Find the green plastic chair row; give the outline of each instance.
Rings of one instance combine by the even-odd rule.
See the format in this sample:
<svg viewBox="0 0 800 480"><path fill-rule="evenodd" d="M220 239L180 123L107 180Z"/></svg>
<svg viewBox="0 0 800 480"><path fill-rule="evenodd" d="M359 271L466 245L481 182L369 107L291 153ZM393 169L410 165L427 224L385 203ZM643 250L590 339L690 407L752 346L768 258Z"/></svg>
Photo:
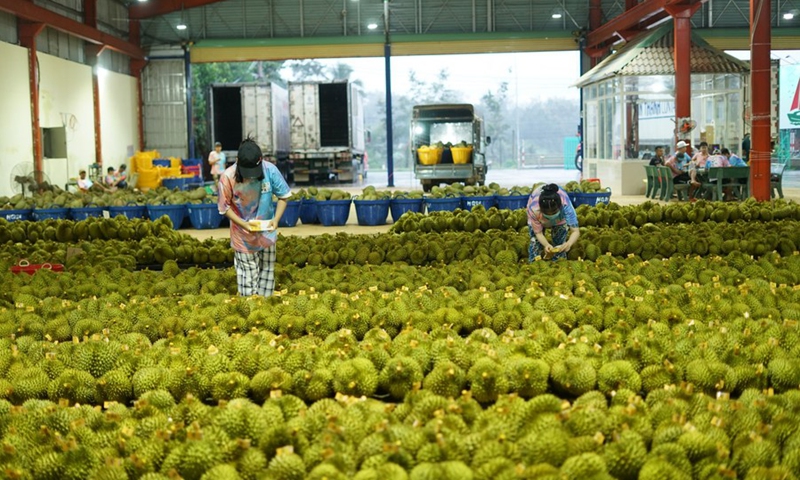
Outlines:
<svg viewBox="0 0 800 480"><path fill-rule="evenodd" d="M674 184L672 172L669 167L661 166L648 166L644 167L646 171L647 180L646 195L648 198L657 199L664 201L669 201L672 197L675 193L680 201L688 199L688 185L684 184Z"/></svg>

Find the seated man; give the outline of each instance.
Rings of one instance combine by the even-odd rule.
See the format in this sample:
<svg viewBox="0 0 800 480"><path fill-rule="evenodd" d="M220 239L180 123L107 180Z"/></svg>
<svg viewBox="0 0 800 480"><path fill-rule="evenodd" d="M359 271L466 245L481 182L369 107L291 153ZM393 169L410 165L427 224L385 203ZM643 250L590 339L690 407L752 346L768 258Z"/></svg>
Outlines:
<svg viewBox="0 0 800 480"><path fill-rule="evenodd" d="M115 175L115 186L119 188L127 188L128 185L127 180L128 176L127 175L127 166L123 163L119 168Z"/></svg>
<svg viewBox="0 0 800 480"><path fill-rule="evenodd" d="M116 184L115 170L113 166L109 166L107 170L107 174L104 179L107 186L112 187Z"/></svg>
<svg viewBox="0 0 800 480"><path fill-rule="evenodd" d="M689 192L688 192L690 199L694 192L700 185L700 183L691 179L689 171L692 166L691 158L686 152L688 145L685 141L679 141L676 146L677 149L676 154L671 157L665 162L665 166L669 167L672 172L674 183L690 183Z"/></svg>
<svg viewBox="0 0 800 480"><path fill-rule="evenodd" d="M94 183L91 179L88 178L86 174L86 170L82 169L79 172L79 177L77 183L78 188L81 193L87 193L91 190L100 191L110 191L112 190L98 183Z"/></svg>
<svg viewBox="0 0 800 480"><path fill-rule="evenodd" d="M748 166L746 162L740 157L735 154L732 154L728 148L721 148L721 154L727 157L730 166L735 167L744 167Z"/></svg>
<svg viewBox="0 0 800 480"><path fill-rule="evenodd" d="M655 155L650 158L649 166L665 166L664 153L664 149L661 145L655 148Z"/></svg>

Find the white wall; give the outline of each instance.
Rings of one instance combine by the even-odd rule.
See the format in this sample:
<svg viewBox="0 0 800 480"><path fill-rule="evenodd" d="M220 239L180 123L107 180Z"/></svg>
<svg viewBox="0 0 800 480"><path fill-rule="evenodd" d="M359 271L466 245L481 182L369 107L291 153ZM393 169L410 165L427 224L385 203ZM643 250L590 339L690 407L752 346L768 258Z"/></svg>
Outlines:
<svg viewBox="0 0 800 480"><path fill-rule="evenodd" d="M95 163L94 116L91 67L48 55L39 52L40 80L40 126L44 128L66 126L68 159L44 159L44 170L52 183L63 187L70 177L75 177L80 169Z"/></svg>
<svg viewBox="0 0 800 480"><path fill-rule="evenodd" d="M0 97L2 101L3 113L0 117L0 196L12 196L10 175L13 167L23 162L33 169L33 161L30 94L28 78L28 68L27 49L0 41L0 55L3 65L3 72L0 76Z"/></svg>
<svg viewBox="0 0 800 480"><path fill-rule="evenodd" d="M117 168L123 163L128 163L128 160L138 148L138 122L137 118L138 98L137 94L138 86L136 79L130 76L119 74L101 69L98 78L100 107L103 171L109 166Z"/></svg>

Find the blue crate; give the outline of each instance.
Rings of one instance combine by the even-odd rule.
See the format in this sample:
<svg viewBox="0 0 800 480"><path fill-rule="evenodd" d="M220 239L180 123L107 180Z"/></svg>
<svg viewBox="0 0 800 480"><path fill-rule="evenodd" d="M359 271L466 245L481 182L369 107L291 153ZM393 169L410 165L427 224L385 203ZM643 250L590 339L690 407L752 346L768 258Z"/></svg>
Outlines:
<svg viewBox="0 0 800 480"><path fill-rule="evenodd" d="M368 226L385 225L388 217L391 199L377 200L360 200L356 199L354 202L358 224L364 226Z"/></svg>
<svg viewBox="0 0 800 480"><path fill-rule="evenodd" d="M31 219L32 213L32 209L12 209L10 210L0 210L0 218L4 218L8 221L26 221Z"/></svg>
<svg viewBox="0 0 800 480"><path fill-rule="evenodd" d="M171 160L169 159L153 159L152 163L154 167L171 167Z"/></svg>
<svg viewBox="0 0 800 480"><path fill-rule="evenodd" d="M526 209L529 198L529 195L519 195L501 196L496 196L497 208L500 209L510 209L508 210Z"/></svg>
<svg viewBox="0 0 800 480"><path fill-rule="evenodd" d="M303 199L301 205L299 215L300 221L304 224L319 224L320 222L317 214L316 205L316 200L312 199Z"/></svg>
<svg viewBox="0 0 800 480"><path fill-rule="evenodd" d="M461 207L461 197L448 197L446 198L426 198L424 201L428 212L437 211L453 211Z"/></svg>
<svg viewBox="0 0 800 480"><path fill-rule="evenodd" d="M53 207L45 209L34 209L32 213L32 218L37 221L50 219L59 220L63 220L68 218L69 214L69 209L64 207Z"/></svg>
<svg viewBox="0 0 800 480"><path fill-rule="evenodd" d="M423 211L423 198L413 199L397 198L390 201L390 209L393 221L396 223L403 214L409 211L416 213L419 213Z"/></svg>
<svg viewBox="0 0 800 480"><path fill-rule="evenodd" d="M295 227L299 219L303 201L287 201L287 205L281 218L278 225L280 227L289 227L287 228ZM274 203L274 208L277 208L277 203Z"/></svg>
<svg viewBox="0 0 800 480"><path fill-rule="evenodd" d="M206 203L204 204L188 204L186 206L191 225L196 229L212 229L219 228L224 216L219 213L219 209L217 203Z"/></svg>
<svg viewBox="0 0 800 480"><path fill-rule="evenodd" d="M135 219L139 218L142 219L146 218L147 214L146 207L143 205L129 205L125 206L114 206L108 207L109 214L112 218L121 215L129 219Z"/></svg>
<svg viewBox="0 0 800 480"><path fill-rule="evenodd" d="M181 164L182 162L182 166L187 167L200 166L202 163L202 159L182 159Z"/></svg>
<svg viewBox="0 0 800 480"><path fill-rule="evenodd" d="M492 194L492 196L465 196L461 198L461 208L470 211L474 206L481 205L487 210L495 205L495 198Z"/></svg>
<svg viewBox="0 0 800 480"><path fill-rule="evenodd" d="M607 204L610 202L611 192L609 187L605 192L589 193L568 192L568 195L574 207L581 205L595 206L601 203Z"/></svg>
<svg viewBox="0 0 800 480"><path fill-rule="evenodd" d="M184 178L176 177L166 177L162 179L162 186L170 190L178 189L181 190L186 190L186 183Z"/></svg>
<svg viewBox="0 0 800 480"><path fill-rule="evenodd" d="M74 221L81 221L91 217L102 217L103 213L104 207L94 206L85 207L73 208L70 209L70 215Z"/></svg>
<svg viewBox="0 0 800 480"><path fill-rule="evenodd" d="M180 228L186 216L187 211L187 207L184 203L180 205L147 205L147 209L148 215L151 220L155 220L165 215L169 217L172 222L173 228L176 230Z"/></svg>
<svg viewBox="0 0 800 480"><path fill-rule="evenodd" d="M317 216L320 222L324 226L338 226L345 225L349 217L352 202L349 198L348 200L339 200L317 201L316 206Z"/></svg>

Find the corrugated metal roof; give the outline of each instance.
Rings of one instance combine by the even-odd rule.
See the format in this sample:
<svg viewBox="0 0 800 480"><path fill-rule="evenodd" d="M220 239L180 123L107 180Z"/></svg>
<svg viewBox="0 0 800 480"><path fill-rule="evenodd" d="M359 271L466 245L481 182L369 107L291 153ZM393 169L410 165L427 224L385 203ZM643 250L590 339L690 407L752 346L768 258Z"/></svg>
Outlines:
<svg viewBox="0 0 800 480"><path fill-rule="evenodd" d="M18 34L16 17L5 12L0 12L0 40L9 43L16 43L18 38Z"/></svg>
<svg viewBox="0 0 800 480"><path fill-rule="evenodd" d="M669 22L634 39L581 77L575 85L580 87L616 76L674 75L675 71L673 58L674 46L673 23ZM690 59L692 73L748 73L750 65L712 47L693 31Z"/></svg>

